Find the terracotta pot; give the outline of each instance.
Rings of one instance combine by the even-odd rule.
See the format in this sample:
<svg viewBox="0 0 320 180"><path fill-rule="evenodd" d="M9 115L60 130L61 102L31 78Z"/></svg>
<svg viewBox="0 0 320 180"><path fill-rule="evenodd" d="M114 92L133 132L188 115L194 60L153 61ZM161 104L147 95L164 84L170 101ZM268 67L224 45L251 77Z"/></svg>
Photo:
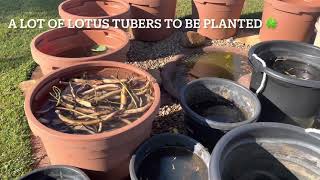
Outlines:
<svg viewBox="0 0 320 180"><path fill-rule="evenodd" d="M320 18L318 18L318 22L316 24L316 28L317 34L315 40L314 45L320 47Z"/></svg>
<svg viewBox="0 0 320 180"><path fill-rule="evenodd" d="M244 4L244 0L193 0L194 4L193 12L193 17L197 17L197 15L198 15L201 22L201 26L198 30L198 32L202 35L207 37L211 39L225 39L233 36L237 33L235 28L212 28L209 26L208 28L204 28L204 19L215 19L215 24L219 25L221 21L221 20L234 19L239 19L241 14L242 9Z"/></svg>
<svg viewBox="0 0 320 180"><path fill-rule="evenodd" d="M175 17L176 5L177 0L126 0L131 6L131 10L132 18L135 19L162 19L162 23L164 19L174 19ZM166 28L166 23L163 23L160 29L152 28L136 29L132 29L133 33L134 36L136 40L147 41L157 41L162 40L168 37L172 34L173 30L172 28Z"/></svg>
<svg viewBox="0 0 320 180"><path fill-rule="evenodd" d="M39 64L43 73L47 74L52 71L62 67L73 65L77 63L86 62L96 60L125 61L126 59L126 55L129 49L129 37L124 31L115 28L111 28L100 30L80 29L60 28L56 29L50 30L39 35L34 38L31 43L31 51L33 58L37 64ZM108 46L108 50L98 55L90 55L91 49L96 44Z"/></svg>
<svg viewBox="0 0 320 180"><path fill-rule="evenodd" d="M130 12L130 8L129 4L122 0L69 0L62 2L59 6L59 14L61 18L65 20L65 26L69 26L69 20L71 25L74 25L76 20L81 19L81 20L88 19L109 19L110 24L113 25L111 22L111 19L128 19L131 17ZM91 25L91 28L93 28L94 24L86 23L86 25Z"/></svg>
<svg viewBox="0 0 320 180"><path fill-rule="evenodd" d="M305 42L310 42L311 38L314 34L314 25L317 18L320 14L320 1L316 0L279 0L265 0L262 20L264 24L260 31L260 38L262 41L277 40L285 40ZM267 27L266 22L273 17L277 22L277 26L274 28Z"/></svg>
<svg viewBox="0 0 320 180"><path fill-rule="evenodd" d="M159 109L160 101L160 89L154 78L150 74L131 65L117 62L108 62L94 61L96 62L84 63L60 69L47 75L40 80L26 97L25 102L25 113L30 127L33 133L40 138L45 148L52 165L61 164L74 166L85 170L90 173L94 172L95 175L101 175L107 179L120 179L129 175L128 166L130 158L134 151L143 141L149 137L152 129L152 123ZM119 78L136 77L145 78L151 81L154 92L155 99L151 107L139 118L131 124L115 130L91 135L86 135L68 134L56 131L47 127L37 120L34 114L48 99L51 88L58 83L60 78L70 78L85 72L102 76L109 76L118 73Z"/></svg>

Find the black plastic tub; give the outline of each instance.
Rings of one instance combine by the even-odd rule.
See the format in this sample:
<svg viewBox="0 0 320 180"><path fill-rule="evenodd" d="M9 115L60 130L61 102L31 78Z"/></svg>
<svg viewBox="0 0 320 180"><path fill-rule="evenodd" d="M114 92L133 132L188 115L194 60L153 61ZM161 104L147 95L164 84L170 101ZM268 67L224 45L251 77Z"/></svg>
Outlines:
<svg viewBox="0 0 320 180"><path fill-rule="evenodd" d="M198 142L193 139L183 135L173 134L166 133L166 134L155 135L142 144L131 158L129 168L131 180L182 180L186 179L201 180L208 180L209 176L208 169L209 165L210 155L206 149Z"/></svg>
<svg viewBox="0 0 320 180"><path fill-rule="evenodd" d="M252 81L250 86L252 90L257 90L260 86L262 84L263 72L267 75L266 82L262 85L263 88L259 96L263 109L260 120L285 123L295 125L306 128L312 126L316 118L316 115L320 107L320 48L308 44L296 42L284 41L266 41L258 44L252 47L249 52L249 61L253 69ZM265 69L253 54L264 60L266 64Z"/></svg>
<svg viewBox="0 0 320 180"><path fill-rule="evenodd" d="M22 180L62 180L60 179L69 180L89 180L89 177L81 170L77 168L69 166L57 165L53 165L55 166L50 166L42 168L37 169L24 176L19 179Z"/></svg>
<svg viewBox="0 0 320 180"><path fill-rule="evenodd" d="M255 123L242 126L231 131L224 136L217 144L212 153L210 164L210 179L215 180L316 180L320 179L320 134L314 134L309 131L299 127L288 124L265 122Z"/></svg>
<svg viewBox="0 0 320 180"><path fill-rule="evenodd" d="M239 126L257 121L261 110L261 106L259 101L255 94L248 89L232 81L218 78L200 78L202 79L195 80L189 83L181 90L180 99L181 104L185 113L185 121L189 135L199 141L211 150L220 138L228 131Z"/></svg>

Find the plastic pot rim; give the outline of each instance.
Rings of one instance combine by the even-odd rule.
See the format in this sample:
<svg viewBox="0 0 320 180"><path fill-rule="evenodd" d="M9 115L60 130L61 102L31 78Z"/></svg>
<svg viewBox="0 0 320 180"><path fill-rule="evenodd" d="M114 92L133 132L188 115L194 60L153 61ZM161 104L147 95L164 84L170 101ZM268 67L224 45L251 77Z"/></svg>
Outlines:
<svg viewBox="0 0 320 180"><path fill-rule="evenodd" d="M122 13L110 16L84 16L73 14L69 12L64 9L63 8L64 5L68 3L70 3L75 0L65 0L67 1L63 1L58 7L58 11L61 18L61 16L60 12L64 11L63 12L67 15L78 19L106 19L121 16L127 14L130 10L130 5L125 2L126 1L120 0L107 0L110 1L116 2L120 4L121 4L122 7L120 8L124 8L127 10L123 12ZM96 0L98 1L100 0Z"/></svg>
<svg viewBox="0 0 320 180"><path fill-rule="evenodd" d="M259 122L257 123L247 124L243 126L234 129L226 133L219 141L212 152L209 167L210 169L209 174L210 172L210 177L216 180L221 180L220 173L220 167L219 162L215 161L212 160L215 159L221 159L223 151L223 150L231 140L251 130L263 129L268 128L276 128L285 130L292 131L303 134L305 134L313 138L316 138L319 142L320 143L320 135L315 135L315 136L310 133L306 132L306 130L300 127L288 124L269 122Z"/></svg>
<svg viewBox="0 0 320 180"><path fill-rule="evenodd" d="M108 55L114 54L121 51L124 48L130 43L129 37L127 33L122 30L117 28L111 27L104 29L95 29L91 28L81 29L77 29L77 31L87 30L91 30L93 31L98 30L96 31L107 30L105 31L110 30L117 33L121 34L121 36L125 37L125 42L118 48L114 51L107 51L98 55L87 57L72 58L66 57L62 57L50 55L45 53L38 49L37 44L36 46L36 41L43 36L48 33L50 33L54 31L59 31L63 29L69 29L74 30L73 28L61 27L63 28L58 28L49 30L41 33L34 37L30 44L31 49L35 50L34 51L42 56L46 56L53 60L57 61L61 63L66 62L66 63L75 62L85 62L102 58ZM44 60L42 59L38 59L40 60L34 59L36 62L40 62Z"/></svg>
<svg viewBox="0 0 320 180"><path fill-rule="evenodd" d="M137 148L135 152L130 159L129 170L131 178L138 180L135 169L135 163L137 156L138 153L146 153L147 150L150 154L150 152L152 153L155 148L151 146L150 148L150 144L151 142L156 141L160 139L171 139L173 138L181 141L182 143L180 144L187 143L192 143L197 145L197 149L192 152L197 155L206 165L208 169L208 177L209 175L209 174L210 154L202 144L194 139L188 136L180 134L166 133L161 133L163 134L158 134L151 137L144 142ZM206 159L199 156L195 153L195 151L199 151L206 156ZM161 144L162 147L170 147L170 145L168 145L164 143L165 144ZM175 145L178 146L180 145Z"/></svg>
<svg viewBox="0 0 320 180"><path fill-rule="evenodd" d="M29 177L27 176L33 175L44 170L52 169L65 168L72 170L78 173L86 179L89 180L90 178L80 169L79 168L67 165L50 165L50 166L39 168L36 169L19 178L19 180L24 180L22 179Z"/></svg>
<svg viewBox="0 0 320 180"><path fill-rule="evenodd" d="M155 113L158 109L160 105L160 88L158 84L154 78L147 72L143 70L132 65L127 64L118 62L110 61L94 61L90 62L82 63L66 67L61 68L48 74L41 78L27 94L25 99L24 106L25 113L27 117L28 123L32 123L37 130L43 134L60 139L66 140L89 141L95 140L106 139L122 134L138 126L145 121ZM101 67L99 68L108 67L115 68L126 69L137 74L142 75L151 81L155 96L152 104L150 108L141 116L132 123L123 127L110 131L104 132L97 134L81 135L83 134L70 134L61 132L50 128L44 125L37 119L32 111L32 107L33 101L39 91L40 90L54 79L61 76L58 74L65 73L69 73L77 69L82 69L88 67L89 64L92 67Z"/></svg>
<svg viewBox="0 0 320 180"><path fill-rule="evenodd" d="M257 44L251 47L248 54L249 54L249 63L253 69L259 72L264 73L271 77L290 84L309 88L320 88L320 81L312 80L303 80L284 75L268 67L264 68L260 67L257 67L252 64L252 61L255 61L252 57L253 54L256 54L255 51L257 48L265 44L276 43L289 43L294 44L299 46L303 45L316 50L319 51L319 56L320 54L320 47L313 46L313 45L301 42L288 41L284 40L275 40L271 41L265 41ZM317 67L320 71L320 57L318 57L311 55L305 55L315 59L319 58L319 65L312 64L312 65ZM256 61L259 63L261 62Z"/></svg>
<svg viewBox="0 0 320 180"><path fill-rule="evenodd" d="M293 3L285 2L281 0L263 0L268 3L274 8L281 11L298 14L303 13L319 13L320 11L320 2L317 7L316 5L315 7L306 5L305 6L301 6L301 4L297 3Z"/></svg>
<svg viewBox="0 0 320 180"><path fill-rule="evenodd" d="M208 124L210 128L215 128L221 130L225 130L227 131L235 128L242 125L257 121L259 116L261 112L261 104L257 96L251 91L245 87L233 81L225 79L212 77L206 77L204 78L200 78L196 80L194 80L190 82L181 89L180 94L180 102L182 107L185 112L196 118L191 118L195 121L201 124L207 126ZM217 81L224 82L238 88L243 90L250 94L250 95L254 100L257 104L256 106L257 110L254 113L253 117L249 118L244 121L233 123L227 123L217 122L201 116L192 110L187 104L187 102L185 96L184 96L188 87L193 84L197 83L203 81Z"/></svg>

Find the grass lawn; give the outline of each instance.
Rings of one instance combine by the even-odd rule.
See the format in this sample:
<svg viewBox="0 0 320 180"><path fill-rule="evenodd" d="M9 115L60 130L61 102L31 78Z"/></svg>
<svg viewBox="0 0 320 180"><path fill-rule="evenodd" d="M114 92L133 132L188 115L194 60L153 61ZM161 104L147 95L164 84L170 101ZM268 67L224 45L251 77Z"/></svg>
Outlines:
<svg viewBox="0 0 320 180"><path fill-rule="evenodd" d="M0 87L0 145L0 179L12 179L20 176L31 170L32 159L30 139L30 132L24 114L23 105L24 99L17 85L22 81L27 80L35 65L30 54L29 45L32 37L46 29L7 29L10 19L16 19L16 23L20 19L32 19L40 18L44 19L57 18L57 7L61 0L0 0ZM178 0L177 17L184 17L191 14L191 0ZM254 14L261 11L262 4L262 0L247 0L244 12L244 14Z"/></svg>

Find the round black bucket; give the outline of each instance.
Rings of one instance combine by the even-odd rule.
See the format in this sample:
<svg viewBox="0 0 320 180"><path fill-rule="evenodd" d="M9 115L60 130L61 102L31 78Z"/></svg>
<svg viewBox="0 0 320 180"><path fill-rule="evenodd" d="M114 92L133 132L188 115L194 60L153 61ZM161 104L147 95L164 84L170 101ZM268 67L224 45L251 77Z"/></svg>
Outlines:
<svg viewBox="0 0 320 180"><path fill-rule="evenodd" d="M260 123L254 123L242 126L231 131L224 136L217 144L212 153L210 164L210 179L215 180L313 180L320 179L320 134L310 133L312 132L296 126L280 123L262 122Z"/></svg>
<svg viewBox="0 0 320 180"><path fill-rule="evenodd" d="M212 150L217 141L228 131L242 125L254 122L258 119L261 109L259 100L254 93L242 86L232 81L218 78L200 78L202 79L195 80L187 84L182 90L180 96L180 101L184 111L185 111L185 121L189 134L194 138L199 141L211 150Z"/></svg>
<svg viewBox="0 0 320 180"><path fill-rule="evenodd" d="M158 135L152 137L142 144L131 158L129 168L131 180L183 180L187 179L198 180L208 180L209 176L208 170L210 155L206 149L198 142L186 136L165 133Z"/></svg>
<svg viewBox="0 0 320 180"><path fill-rule="evenodd" d="M260 121L282 122L307 128L312 126L316 118L315 117L320 107L320 48L308 44L296 42L284 41L270 41L260 43L252 47L249 52L249 60L253 70L251 85L251 90L256 90L261 86L263 88L259 96L263 110L260 117ZM263 67L262 63L253 55L255 54L265 62L267 67ZM263 73L266 73L266 79L265 83L262 83Z"/></svg>
<svg viewBox="0 0 320 180"><path fill-rule="evenodd" d="M53 166L50 166L42 168L37 169L24 176L19 179L22 180L62 180L60 179L69 180L89 180L89 178L84 172L77 168L69 166L57 165Z"/></svg>

